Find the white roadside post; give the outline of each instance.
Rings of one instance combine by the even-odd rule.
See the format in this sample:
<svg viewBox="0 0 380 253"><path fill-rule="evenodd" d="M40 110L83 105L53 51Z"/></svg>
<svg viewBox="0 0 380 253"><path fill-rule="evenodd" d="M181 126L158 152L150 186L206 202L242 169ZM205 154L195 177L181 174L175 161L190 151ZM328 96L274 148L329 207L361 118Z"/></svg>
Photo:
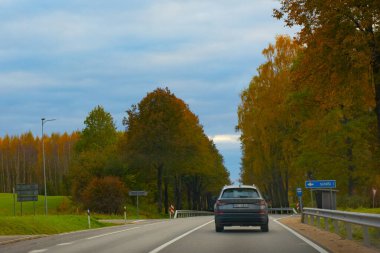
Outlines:
<svg viewBox="0 0 380 253"><path fill-rule="evenodd" d="M373 208L375 208L375 197L377 190L377 189L373 187L372 189L373 197Z"/></svg>
<svg viewBox="0 0 380 253"><path fill-rule="evenodd" d="M91 229L91 225L90 214L90 209L87 210L88 218L88 225L89 229Z"/></svg>
<svg viewBox="0 0 380 253"><path fill-rule="evenodd" d="M127 223L126 212L126 206L124 206L124 219L125 225Z"/></svg>

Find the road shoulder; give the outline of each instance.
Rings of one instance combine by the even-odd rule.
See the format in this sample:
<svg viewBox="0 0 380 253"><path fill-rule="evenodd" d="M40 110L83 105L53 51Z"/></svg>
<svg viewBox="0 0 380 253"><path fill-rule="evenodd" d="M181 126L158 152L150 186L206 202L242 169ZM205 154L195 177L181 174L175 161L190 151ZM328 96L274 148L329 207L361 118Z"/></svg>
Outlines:
<svg viewBox="0 0 380 253"><path fill-rule="evenodd" d="M369 248L355 241L347 240L343 238L336 234L328 232L313 226L301 223L301 217L298 215L278 219L278 221L319 245L331 252L358 253L356 252L367 253L379 253L378 249L373 248Z"/></svg>
<svg viewBox="0 0 380 253"><path fill-rule="evenodd" d="M9 236L0 236L0 245L3 245L18 242L22 241L35 239L47 236L48 235L11 235Z"/></svg>

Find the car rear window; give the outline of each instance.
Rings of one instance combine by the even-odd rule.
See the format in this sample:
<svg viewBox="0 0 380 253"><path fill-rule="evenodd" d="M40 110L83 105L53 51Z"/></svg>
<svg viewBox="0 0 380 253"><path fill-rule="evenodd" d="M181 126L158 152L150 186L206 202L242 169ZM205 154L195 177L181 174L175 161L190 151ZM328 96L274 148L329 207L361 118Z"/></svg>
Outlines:
<svg viewBox="0 0 380 253"><path fill-rule="evenodd" d="M222 198L258 198L259 196L257 190L250 188L236 188L232 189L228 189L224 190L223 195L222 193Z"/></svg>

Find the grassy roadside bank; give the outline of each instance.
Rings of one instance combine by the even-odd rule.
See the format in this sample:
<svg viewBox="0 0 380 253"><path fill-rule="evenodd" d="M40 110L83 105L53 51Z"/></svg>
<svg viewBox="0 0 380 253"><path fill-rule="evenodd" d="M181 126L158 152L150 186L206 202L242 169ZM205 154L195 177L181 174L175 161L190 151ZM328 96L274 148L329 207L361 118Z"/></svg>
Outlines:
<svg viewBox="0 0 380 253"><path fill-rule="evenodd" d="M52 234L68 232L88 229L88 223L86 211L78 208L73 204L69 197L65 196L48 196L48 215L44 216L44 196L39 195L37 203L29 202L23 202L22 207L22 217L21 214L21 202L14 202L13 194L9 193L0 193L0 235L25 235ZM127 220L140 219L152 218L151 219L167 218L167 215L160 215L154 212L155 206L150 206L145 203L140 203L139 214L137 216L137 210L135 205L127 204ZM113 215L99 214L91 212L91 228L98 228L114 225L109 223L102 223L97 220L106 219L124 219L124 214ZM34 205L36 214L34 217Z"/></svg>
<svg viewBox="0 0 380 253"><path fill-rule="evenodd" d="M10 216L0 217L0 235L26 235L49 234L54 234L88 229L88 223L87 216L83 215L50 215L46 216L42 215L35 216L22 216L14 217ZM91 219L91 227L96 228L105 227L113 224L106 224L98 222L96 219Z"/></svg>

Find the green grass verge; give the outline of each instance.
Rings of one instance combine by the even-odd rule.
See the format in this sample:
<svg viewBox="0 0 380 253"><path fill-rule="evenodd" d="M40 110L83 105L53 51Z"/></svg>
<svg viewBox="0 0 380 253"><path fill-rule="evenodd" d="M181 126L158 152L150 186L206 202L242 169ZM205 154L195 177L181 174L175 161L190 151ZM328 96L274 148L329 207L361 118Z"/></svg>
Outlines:
<svg viewBox="0 0 380 253"><path fill-rule="evenodd" d="M32 216L14 217L10 216L6 217L0 217L0 235L23 235L52 234L88 229L88 223L87 216L83 215L49 215L47 216L41 215L37 216ZM105 224L101 223L94 219L91 219L91 228L98 228L113 225L111 224Z"/></svg>
<svg viewBox="0 0 380 253"><path fill-rule="evenodd" d="M17 202L17 198L15 202L14 201L13 194L9 193L0 193L0 216L14 216L14 214L17 216L21 215L21 207L22 209L22 215L34 215L34 205L35 209L36 215L41 215L45 213L44 196L38 195L38 201L34 202ZM48 210L48 214L73 214L75 211L70 199L65 196L47 196Z"/></svg>
<svg viewBox="0 0 380 253"><path fill-rule="evenodd" d="M22 217L21 214L21 202L14 202L13 194L9 193L0 193L0 235L13 235L53 234L79 230L88 229L88 223L86 211L78 209L71 201L69 197L63 196L48 196L47 200L48 206L48 216L44 215L45 211L44 206L44 196L39 196L37 202L22 202ZM137 216L137 210L135 205L127 204L127 220L133 219L162 218L167 218L167 215L160 215L155 212L155 206L143 203L140 203L139 216ZM112 215L98 214L91 212L92 228L96 228L113 225L108 223L106 224L98 222L99 219L125 219L122 213L118 215ZM34 217L34 205L36 214Z"/></svg>

